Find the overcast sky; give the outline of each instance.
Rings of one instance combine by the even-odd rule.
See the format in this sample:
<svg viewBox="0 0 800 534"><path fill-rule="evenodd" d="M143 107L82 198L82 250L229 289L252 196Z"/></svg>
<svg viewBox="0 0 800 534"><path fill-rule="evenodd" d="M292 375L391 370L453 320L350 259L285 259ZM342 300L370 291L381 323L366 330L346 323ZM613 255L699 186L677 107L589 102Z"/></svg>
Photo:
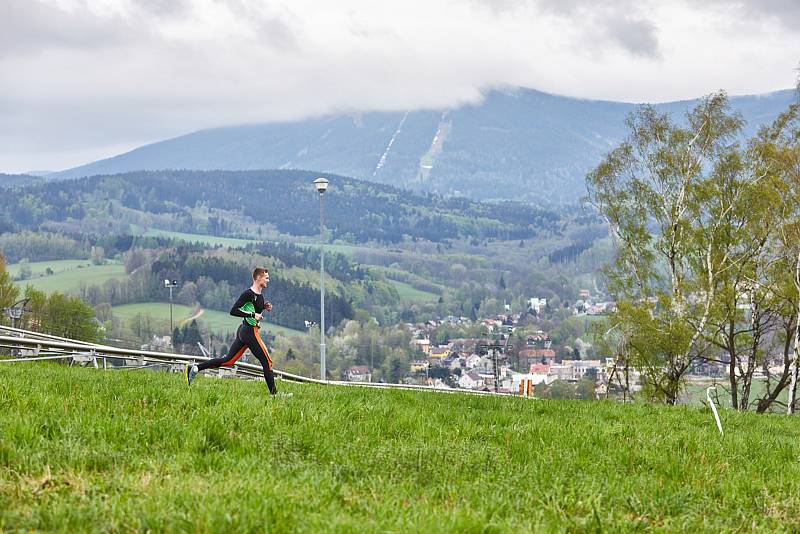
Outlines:
<svg viewBox="0 0 800 534"><path fill-rule="evenodd" d="M140 145L208 127L300 118L338 112L447 107L480 100L482 93L495 87L521 86L569 96L637 102L654 102L692 98L723 88L731 94L754 94L794 87L800 58L800 0L395 0L0 0L0 171L59 170L119 153Z"/></svg>

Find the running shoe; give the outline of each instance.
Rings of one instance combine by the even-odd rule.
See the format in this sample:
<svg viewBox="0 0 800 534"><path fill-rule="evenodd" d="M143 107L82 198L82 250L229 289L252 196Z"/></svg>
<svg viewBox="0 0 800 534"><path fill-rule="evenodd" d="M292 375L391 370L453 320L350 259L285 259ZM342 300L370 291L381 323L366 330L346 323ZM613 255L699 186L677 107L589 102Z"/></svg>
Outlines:
<svg viewBox="0 0 800 534"><path fill-rule="evenodd" d="M185 374L188 386L190 385L195 377L199 371L197 365L190 364L186 366Z"/></svg>

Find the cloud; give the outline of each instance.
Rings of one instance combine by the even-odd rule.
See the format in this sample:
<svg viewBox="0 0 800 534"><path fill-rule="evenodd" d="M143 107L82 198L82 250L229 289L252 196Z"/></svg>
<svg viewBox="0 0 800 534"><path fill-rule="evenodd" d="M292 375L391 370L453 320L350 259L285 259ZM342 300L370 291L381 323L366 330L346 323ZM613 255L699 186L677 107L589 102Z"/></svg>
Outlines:
<svg viewBox="0 0 800 534"><path fill-rule="evenodd" d="M69 9L64 6L41 0L5 0L0 6L0 57L9 55L34 53L55 47L86 49L92 49L98 47L114 46L133 40L139 32L131 22L120 16L101 17L91 11Z"/></svg>
<svg viewBox="0 0 800 534"><path fill-rule="evenodd" d="M695 97L723 87L733 94L759 92L793 86L798 58L798 2L777 0L726 2L631 0L592 2L585 0L408 0L398 3L363 0L291 0L1 0L0 13L0 171L66 167L83 163L77 156L132 146L208 127L303 118L338 112L452 107L477 100L494 87L521 86L572 96L631 101L661 101Z"/></svg>

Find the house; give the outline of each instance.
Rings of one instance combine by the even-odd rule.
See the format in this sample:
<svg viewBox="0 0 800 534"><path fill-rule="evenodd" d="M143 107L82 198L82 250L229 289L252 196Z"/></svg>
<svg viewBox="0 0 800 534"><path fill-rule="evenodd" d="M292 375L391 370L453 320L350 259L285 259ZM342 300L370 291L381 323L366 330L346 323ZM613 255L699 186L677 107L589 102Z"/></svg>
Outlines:
<svg viewBox="0 0 800 534"><path fill-rule="evenodd" d="M477 373L473 372L469 372L462 375L459 380L458 384L460 388L469 389L481 389L484 385L484 381Z"/></svg>
<svg viewBox="0 0 800 534"><path fill-rule="evenodd" d="M542 331L539 331L526 337L526 346L529 348L550 348L552 343L550 337Z"/></svg>
<svg viewBox="0 0 800 534"><path fill-rule="evenodd" d="M579 294L579 298L584 299L588 299L590 296L590 290L586 289L579 289L578 296Z"/></svg>
<svg viewBox="0 0 800 534"><path fill-rule="evenodd" d="M570 381L574 382L579 380L585 376L589 370L594 370L597 376L601 380L605 380L607 376L606 366L599 360L564 360L561 365L550 365L550 376L557 378L555 379Z"/></svg>
<svg viewBox="0 0 800 534"><path fill-rule="evenodd" d="M532 374L548 375L550 371L550 365L548 364L534 363L530 365L529 373Z"/></svg>
<svg viewBox="0 0 800 534"><path fill-rule="evenodd" d="M430 339L415 339L411 341L412 345L416 346L423 353L427 355L430 354Z"/></svg>
<svg viewBox="0 0 800 534"><path fill-rule="evenodd" d="M410 362L410 370L412 373L425 372L429 367L429 362L425 360L414 360Z"/></svg>
<svg viewBox="0 0 800 534"><path fill-rule="evenodd" d="M523 369L527 368L534 364L539 364L543 362L552 364L555 360L556 355L554 350L549 348L527 348L519 351L518 355L520 368Z"/></svg>
<svg viewBox="0 0 800 534"><path fill-rule="evenodd" d="M368 366L364 365L357 365L349 368L347 372L347 380L353 382L371 382L371 374Z"/></svg>
<svg viewBox="0 0 800 534"><path fill-rule="evenodd" d="M437 347L431 347L430 349L429 356L432 358L445 358L449 355L451 350L449 346L439 346Z"/></svg>
<svg viewBox="0 0 800 534"><path fill-rule="evenodd" d="M478 366L481 360L481 356L476 354L472 354L465 359L465 369L472 369Z"/></svg>

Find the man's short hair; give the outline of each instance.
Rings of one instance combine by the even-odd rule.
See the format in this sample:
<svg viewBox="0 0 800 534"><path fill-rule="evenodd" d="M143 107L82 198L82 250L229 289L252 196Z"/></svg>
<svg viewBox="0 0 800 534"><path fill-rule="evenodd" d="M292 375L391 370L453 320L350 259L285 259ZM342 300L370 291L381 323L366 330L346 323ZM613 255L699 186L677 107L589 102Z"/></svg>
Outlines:
<svg viewBox="0 0 800 534"><path fill-rule="evenodd" d="M259 277L264 274L268 273L268 269L258 267L253 270L252 277L254 281Z"/></svg>

